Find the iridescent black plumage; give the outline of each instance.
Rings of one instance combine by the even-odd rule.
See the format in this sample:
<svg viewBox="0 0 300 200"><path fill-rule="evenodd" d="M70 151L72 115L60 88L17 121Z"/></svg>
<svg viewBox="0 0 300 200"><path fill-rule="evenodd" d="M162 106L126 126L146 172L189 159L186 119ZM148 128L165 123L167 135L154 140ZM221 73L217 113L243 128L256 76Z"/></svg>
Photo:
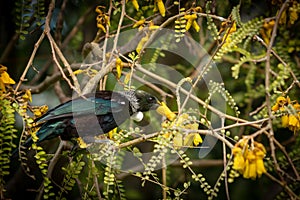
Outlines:
<svg viewBox="0 0 300 200"><path fill-rule="evenodd" d="M74 137L82 137L87 139L87 141L97 135L106 133L115 128L119 125L126 121L129 117L138 112L142 112L157 108L158 102L155 97L143 91L132 91L113 92L109 91L99 91L95 93L88 94L71 100L56 107L50 110L44 115L37 120L37 122L43 122L37 134L39 139L38 142L55 137L59 136L64 140L68 140ZM29 139L24 146L28 146L33 142Z"/></svg>

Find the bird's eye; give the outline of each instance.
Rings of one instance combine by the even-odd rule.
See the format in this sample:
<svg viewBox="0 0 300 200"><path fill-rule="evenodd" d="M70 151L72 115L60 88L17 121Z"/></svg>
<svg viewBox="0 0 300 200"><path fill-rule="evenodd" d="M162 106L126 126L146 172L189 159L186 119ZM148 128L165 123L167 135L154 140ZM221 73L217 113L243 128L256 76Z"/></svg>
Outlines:
<svg viewBox="0 0 300 200"><path fill-rule="evenodd" d="M148 102L153 102L155 100L154 97L150 96L149 98L148 96Z"/></svg>

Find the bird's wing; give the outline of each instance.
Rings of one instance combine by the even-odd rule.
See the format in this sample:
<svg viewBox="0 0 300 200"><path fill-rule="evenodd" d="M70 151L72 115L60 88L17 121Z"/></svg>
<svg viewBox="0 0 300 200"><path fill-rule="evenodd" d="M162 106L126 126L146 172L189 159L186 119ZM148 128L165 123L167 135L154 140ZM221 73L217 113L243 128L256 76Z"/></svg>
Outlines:
<svg viewBox="0 0 300 200"><path fill-rule="evenodd" d="M99 92L95 94L86 95L86 98L82 98L82 97L71 100L56 107L50 110L43 116L36 121L40 122L45 121L62 118L72 118L74 115L77 116L93 114L94 115L104 115L110 113L115 113L120 112L128 107L128 100L122 95L118 94L111 95L111 93Z"/></svg>

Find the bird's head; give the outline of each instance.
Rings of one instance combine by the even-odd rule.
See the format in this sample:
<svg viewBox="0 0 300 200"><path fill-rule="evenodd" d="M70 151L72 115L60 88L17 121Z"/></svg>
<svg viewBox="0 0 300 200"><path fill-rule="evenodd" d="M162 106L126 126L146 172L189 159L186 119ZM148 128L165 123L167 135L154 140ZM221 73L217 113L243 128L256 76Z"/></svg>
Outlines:
<svg viewBox="0 0 300 200"><path fill-rule="evenodd" d="M125 96L126 96L130 103L131 108L133 112L133 113L138 112L143 112L156 109L159 105L159 102L156 97L144 91L138 90L131 90L125 92Z"/></svg>
<svg viewBox="0 0 300 200"><path fill-rule="evenodd" d="M159 102L156 97L144 91L138 90L134 92L137 99L138 104L138 108L137 110L142 112L157 109L159 105Z"/></svg>

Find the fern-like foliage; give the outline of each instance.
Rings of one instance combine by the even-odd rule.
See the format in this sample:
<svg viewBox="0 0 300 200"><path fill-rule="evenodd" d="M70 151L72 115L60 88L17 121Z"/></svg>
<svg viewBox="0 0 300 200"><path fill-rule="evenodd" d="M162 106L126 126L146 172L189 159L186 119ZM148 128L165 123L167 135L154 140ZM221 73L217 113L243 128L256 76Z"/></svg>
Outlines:
<svg viewBox="0 0 300 200"><path fill-rule="evenodd" d="M247 92L249 92L252 88L253 84L254 86L255 80L255 75L257 68L255 65L251 64L250 65L250 69L248 71L247 75L245 79L245 84L247 88Z"/></svg>
<svg viewBox="0 0 300 200"><path fill-rule="evenodd" d="M256 56L251 54L248 52L242 52L244 56L240 58L239 62L237 63L231 67L232 73L232 77L236 79L238 79L241 66L245 63L250 62L254 60L260 59L264 57L265 55L260 56ZM241 52L240 50L239 52Z"/></svg>
<svg viewBox="0 0 300 200"><path fill-rule="evenodd" d="M30 26L30 22L29 24L31 12L31 1L29 0L25 0L23 1L16 1L15 4L15 23L17 27L16 32L17 33L20 35L20 39L24 40L26 35L28 34L28 29Z"/></svg>
<svg viewBox="0 0 300 200"><path fill-rule="evenodd" d="M178 150L180 151L175 151L175 153L179 156L180 162L181 163L183 164L183 168L188 168L190 172L192 175L191 177L194 181L199 183L200 185L200 187L208 196L212 194L213 191L210 184L207 181L203 174L199 173L197 174L192 170L190 166L192 165L192 161L191 161L189 156L182 150ZM184 188L187 189L190 184L188 183L190 182L186 182L184 185ZM173 152L174 154L174 150L172 150ZM176 192L175 195L176 197Z"/></svg>
<svg viewBox="0 0 300 200"><path fill-rule="evenodd" d="M22 139L26 136L31 136L33 143L31 147L36 153L34 156L36 162L42 174L43 178L43 184L42 189L39 194L45 199L49 199L55 195L52 191L53 186L52 185L50 178L48 176L48 166L49 156L44 150L42 147L37 145L38 138L36 135L37 127L35 127L33 118L28 114L29 107L29 103L31 100L31 93L27 91L26 90L25 94L18 96L17 99L18 105L16 106L18 114L22 117L23 121L23 131L21 136L21 141L20 146L22 146L22 142L24 142L24 139ZM27 156L26 152L23 152L23 148L20 148L21 151L19 153L21 161L21 164L26 171L25 172L26 174L32 178L36 178L32 175L31 174L30 169L27 164Z"/></svg>
<svg viewBox="0 0 300 200"><path fill-rule="evenodd" d="M150 64L149 70L151 70L155 71L155 70L157 66L157 61L160 56L161 58L165 57L165 55L163 51L164 50L169 49L169 48L171 44L171 40L174 38L170 35L165 39L167 40L161 41L158 42L161 44L157 45L161 48L155 48L154 51L153 55L150 60L149 64ZM178 39L177 37L176 41ZM176 38L176 35L175 36Z"/></svg>
<svg viewBox="0 0 300 200"><path fill-rule="evenodd" d="M45 17L45 0L38 0L35 2L37 3L33 5L34 11L34 18L35 16L37 26L41 26L44 21Z"/></svg>
<svg viewBox="0 0 300 200"><path fill-rule="evenodd" d="M56 198L57 199L63 199L63 194L68 192L72 190L76 183L76 179L78 178L80 173L81 173L84 166L85 166L85 162L82 161L83 154L79 154L75 159L71 161L67 167L63 167L62 170L66 173L60 189L61 189Z"/></svg>
<svg viewBox="0 0 300 200"><path fill-rule="evenodd" d="M250 61L249 58L248 59L245 55L244 57L241 57L239 62L233 66L232 65L231 71L232 69L232 76L236 79L237 79L239 74L240 68L244 63Z"/></svg>
<svg viewBox="0 0 300 200"><path fill-rule="evenodd" d="M179 18L175 20L175 32L176 42L180 42L181 40L184 36L186 31L185 27L186 27L187 20L183 17L185 16L183 16L179 17ZM185 8L182 8L179 10L180 14L185 12Z"/></svg>
<svg viewBox="0 0 300 200"><path fill-rule="evenodd" d="M89 148L90 152L98 152L92 154L89 158L89 164L88 168L90 169L86 187L85 185L85 193L83 199L87 199L86 196L93 195L93 196L97 195L97 191L95 188L95 184L94 182L99 180L103 185L103 193L104 199L124 199L125 195L125 191L123 187L122 181L117 179L116 175L121 167L121 165L123 162L122 153L118 153L116 152L113 144L109 143L104 143L100 145L96 144ZM100 165L96 166L92 163L100 161L103 165L100 167L105 169L99 169ZM89 186L92 188L88 191Z"/></svg>
<svg viewBox="0 0 300 200"><path fill-rule="evenodd" d="M243 25L242 21L241 23L240 10L240 5L237 6L232 9L232 13L231 11L233 21L234 21L236 22L238 26L242 27Z"/></svg>
<svg viewBox="0 0 300 200"><path fill-rule="evenodd" d="M281 86L285 86L286 85L286 81L290 76L289 71L289 67L284 67L284 65L280 63L280 64L277 65L278 71L279 69L276 79L271 83L270 88L270 90L274 90L276 92L279 88L280 90Z"/></svg>
<svg viewBox="0 0 300 200"><path fill-rule="evenodd" d="M209 31L212 35L214 40L218 40L219 38L219 36L218 29L211 16L209 15L207 15L207 29L211 31ZM210 8L210 7L212 3L213 2L209 1L206 4L206 13L209 14L211 13Z"/></svg>
<svg viewBox="0 0 300 200"><path fill-rule="evenodd" d="M211 99L214 94L220 94L222 97L227 103L230 107L235 113L236 116L239 116L240 112L238 107L234 99L231 95L228 90L226 90L223 84L216 82L215 82L211 80L209 83L210 89L209 96L206 100L207 105L209 103Z"/></svg>
<svg viewBox="0 0 300 200"><path fill-rule="evenodd" d="M240 28L238 28L236 32L234 32L231 34L230 35L231 40L225 43L219 50L214 58L217 61L219 61L222 57L224 55L231 52L238 50L237 45L243 42L243 40L249 37L250 38L251 38L256 34L258 33L264 21L258 18L255 18L243 24L242 25Z"/></svg>
<svg viewBox="0 0 300 200"><path fill-rule="evenodd" d="M118 157L115 151L111 149L108 151L108 155L106 158L106 165L104 171L104 189L103 194L106 200L107 199L125 199L125 190L123 189L123 185L121 180L117 180L116 175L119 169L120 169Z"/></svg>
<svg viewBox="0 0 300 200"><path fill-rule="evenodd" d="M11 156L12 149L16 147L13 143L13 139L17 137L16 134L17 130L14 127L15 122L15 118L14 113L15 113L15 109L10 101L1 97L0 100L0 153L0 196L2 199L5 190L4 189L5 182L4 181L4 176L8 175L9 173L10 156Z"/></svg>
<svg viewBox="0 0 300 200"><path fill-rule="evenodd" d="M20 39L24 40L29 32L30 28L34 29L39 26L41 26L44 21L45 17L45 0L39 0L35 1L27 0L18 0L15 2L14 15L15 15L16 33L18 33Z"/></svg>
<svg viewBox="0 0 300 200"><path fill-rule="evenodd" d="M145 171L143 174L144 176L144 180L148 180L152 174L153 177L153 173L159 165L160 164L161 164L164 157L168 151L169 143L170 145L170 139L173 137L167 138L166 139L163 135L158 136L156 143L157 142L154 146L154 150L153 151L154 155L150 158L149 162L146 164Z"/></svg>
<svg viewBox="0 0 300 200"><path fill-rule="evenodd" d="M32 147L33 149L37 151L37 152L34 157L35 157L37 163L40 170L43 176L43 198L45 199L49 199L53 198L55 194L52 190L53 188L52 183L49 177L48 176L48 158L49 158L45 151L44 151L42 147L38 146L35 144L33 144Z"/></svg>

